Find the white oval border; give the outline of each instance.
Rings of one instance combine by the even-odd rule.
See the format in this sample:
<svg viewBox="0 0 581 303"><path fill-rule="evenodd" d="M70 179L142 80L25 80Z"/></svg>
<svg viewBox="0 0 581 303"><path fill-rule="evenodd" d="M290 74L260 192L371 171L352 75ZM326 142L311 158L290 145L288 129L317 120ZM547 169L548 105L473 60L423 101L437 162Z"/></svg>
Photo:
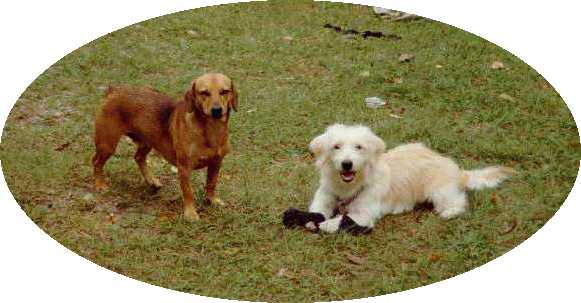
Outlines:
<svg viewBox="0 0 581 303"><path fill-rule="evenodd" d="M112 31L154 17L193 8L241 1L115 1L111 0L91 1L44 1L22 0L18 1L4 1L0 6L0 26L2 30L0 95L4 101L0 106L0 121L2 127L12 106L27 86L47 68L65 55L84 44ZM112 272L85 260L54 241L38 228L17 205L3 178L0 184L0 229L2 236L0 251L0 302L40 300L67 302L118 302L124 300L144 302L214 302L227 301L182 293L150 285ZM428 17L461 28L501 46L516 55L543 75L559 92L578 122L581 106L577 100L580 93L581 49L576 28L581 28L578 6L574 1L498 1L426 1L394 0L390 1L348 1L354 3L388 7ZM577 181L574 188L562 207L548 223L528 240L504 255L478 268L450 279L412 290L375 298L355 300L351 302L416 302L437 301L455 302L538 301L579 301L581 294L577 288L581 269L580 215L581 205L578 201L581 195Z"/></svg>

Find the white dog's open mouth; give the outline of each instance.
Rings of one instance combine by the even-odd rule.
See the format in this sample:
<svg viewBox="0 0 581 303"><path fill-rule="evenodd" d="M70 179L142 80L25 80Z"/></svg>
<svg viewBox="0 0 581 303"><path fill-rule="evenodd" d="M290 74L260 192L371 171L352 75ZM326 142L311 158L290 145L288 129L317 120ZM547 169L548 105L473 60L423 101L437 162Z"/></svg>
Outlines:
<svg viewBox="0 0 581 303"><path fill-rule="evenodd" d="M341 170L340 175L343 181L348 183L352 181L355 177L355 172L353 171L342 171Z"/></svg>

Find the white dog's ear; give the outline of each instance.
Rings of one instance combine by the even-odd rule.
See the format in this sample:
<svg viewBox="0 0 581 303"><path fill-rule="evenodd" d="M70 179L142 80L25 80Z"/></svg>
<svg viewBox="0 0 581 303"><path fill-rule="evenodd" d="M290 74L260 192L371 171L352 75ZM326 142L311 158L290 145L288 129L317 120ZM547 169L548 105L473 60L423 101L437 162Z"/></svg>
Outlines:
<svg viewBox="0 0 581 303"><path fill-rule="evenodd" d="M324 133L314 138L309 144L309 150L314 156L316 160L316 166L320 168L324 162L325 157L323 156L326 154L325 149L326 151L326 146L328 146L329 137L327 133Z"/></svg>
<svg viewBox="0 0 581 303"><path fill-rule="evenodd" d="M370 134L367 138L368 144L372 152L377 155L383 154L385 152L386 148L385 142L380 138L372 132L370 130Z"/></svg>
<svg viewBox="0 0 581 303"><path fill-rule="evenodd" d="M315 155L313 156L318 156L323 152L325 144L327 143L328 139L328 135L324 133L314 138L309 144L309 151Z"/></svg>

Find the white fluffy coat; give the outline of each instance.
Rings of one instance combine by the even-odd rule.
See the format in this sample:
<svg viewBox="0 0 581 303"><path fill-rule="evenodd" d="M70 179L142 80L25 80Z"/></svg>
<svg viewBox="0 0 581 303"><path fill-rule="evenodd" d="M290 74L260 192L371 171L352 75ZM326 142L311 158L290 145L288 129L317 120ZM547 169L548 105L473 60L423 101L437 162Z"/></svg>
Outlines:
<svg viewBox="0 0 581 303"><path fill-rule="evenodd" d="M320 183L308 211L324 214L326 221L319 224L319 228L326 232L337 232L343 215L330 218L339 201L355 197L346 207L348 216L359 225L372 228L377 220L388 214L397 214L412 210L417 203L428 201L432 202L436 213L447 220L465 212L468 206L466 190L471 189L475 190L496 186L512 174L513 169L497 166L474 170L463 170L454 161L431 150L421 143L416 143L401 145L385 152L385 143L366 126L350 126L339 124L333 124L321 135L312 140L309 146L316 158L316 164L320 171ZM352 167L349 172L345 172L344 162L352 162Z"/></svg>

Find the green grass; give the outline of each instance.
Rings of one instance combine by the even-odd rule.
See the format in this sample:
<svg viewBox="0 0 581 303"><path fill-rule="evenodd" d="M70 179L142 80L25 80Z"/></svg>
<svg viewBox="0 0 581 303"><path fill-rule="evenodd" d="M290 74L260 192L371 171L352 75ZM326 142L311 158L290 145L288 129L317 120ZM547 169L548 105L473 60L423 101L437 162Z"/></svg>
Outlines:
<svg viewBox="0 0 581 303"><path fill-rule="evenodd" d="M153 19L109 34L82 47L57 62L33 82L13 108L4 129L0 154L5 177L14 196L29 217L57 241L91 261L127 276L172 289L215 297L283 302L348 299L386 294L429 284L465 272L498 257L531 236L555 213L573 186L580 160L579 137L572 115L556 91L537 73L516 57L480 38L441 23L425 20L398 24L376 18L369 7L324 3L273 1L203 8ZM317 185L318 176L307 150L308 141L332 122L363 123L373 128L391 147L404 142L423 141L435 149L458 160L463 167L473 168L489 164L503 164L515 167L521 174L497 189L470 194L471 211L459 218L446 222L427 210L383 218L370 236L320 235L282 228L279 215L290 206L306 208ZM165 185L159 193L149 193L132 159L134 147L124 140L106 167L113 188L104 193L93 193L91 169L93 118L107 84L149 85L175 96L181 95L195 76L207 71L221 71L234 79L240 91L241 109L231 120L232 153L225 159L218 190L228 205L224 208L202 207L201 222L192 224L182 220L180 191L169 165L156 156L149 157L150 167ZM349 39L321 27L327 22L362 29L390 31L403 36L401 41ZM388 100L389 106L375 111L364 107L363 98L376 95ZM205 172L197 171L191 180L200 193ZM399 53L413 53L416 59L409 63L398 63ZM351 264L346 253L364 257L364 264ZM509 68L495 71L489 65L499 59ZM186 33L190 30L198 31L198 38ZM292 35L292 43L281 39ZM368 70L369 77L359 75Z"/></svg>

